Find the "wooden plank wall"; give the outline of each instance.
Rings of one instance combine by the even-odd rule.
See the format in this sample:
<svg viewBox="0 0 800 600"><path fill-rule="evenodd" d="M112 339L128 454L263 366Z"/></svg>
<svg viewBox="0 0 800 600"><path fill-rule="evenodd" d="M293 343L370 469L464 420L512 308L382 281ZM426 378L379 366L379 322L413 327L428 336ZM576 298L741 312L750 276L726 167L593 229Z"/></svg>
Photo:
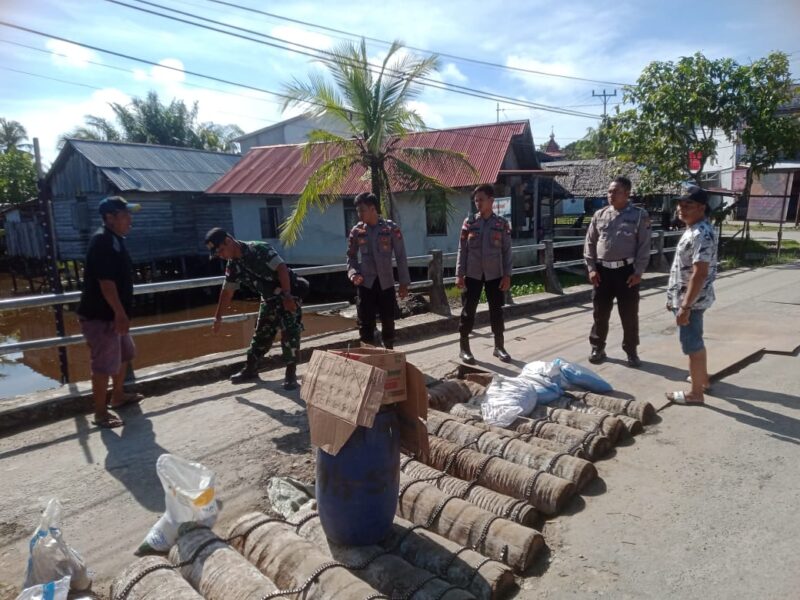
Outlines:
<svg viewBox="0 0 800 600"><path fill-rule="evenodd" d="M118 192L97 168L79 154L73 153L65 162L61 171L52 178L54 220L60 260L84 260L90 236L103 224L98 211L99 202L108 195L118 193L129 201L142 204L142 210L134 215L133 226L126 242L133 261L138 264L172 258L199 256L207 253L203 240L207 230L216 226L232 230L231 202L226 198L205 197L201 193L173 192L150 193L134 192ZM89 228L78 230L79 220L76 215L77 196L86 196Z"/></svg>
<svg viewBox="0 0 800 600"><path fill-rule="evenodd" d="M28 220L17 222L6 222L6 236L7 252L9 256L35 258L44 258L44 242L42 230L37 222Z"/></svg>

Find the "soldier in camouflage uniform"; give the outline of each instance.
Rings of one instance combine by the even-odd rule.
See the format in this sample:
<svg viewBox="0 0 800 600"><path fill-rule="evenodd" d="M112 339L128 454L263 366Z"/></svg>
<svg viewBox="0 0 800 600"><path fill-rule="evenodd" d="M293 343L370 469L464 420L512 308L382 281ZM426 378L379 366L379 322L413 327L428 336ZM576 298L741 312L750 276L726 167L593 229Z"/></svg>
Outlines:
<svg viewBox="0 0 800 600"><path fill-rule="evenodd" d="M218 333L224 307L229 305L235 291L242 285L261 295L261 303L257 322L244 368L230 378L235 384L257 378L259 361L271 347L277 332L281 331L282 357L287 366L283 388L289 390L297 388L296 367L299 355L302 326L302 313L299 301L295 294L299 288L308 286L307 282L298 276L289 268L271 245L263 241L245 242L236 240L225 231L215 227L206 235L206 243L212 256L227 260L224 283L219 297L213 329L214 333Z"/></svg>
<svg viewBox="0 0 800 600"><path fill-rule="evenodd" d="M504 362L509 362L511 358L504 348L504 322L502 310L505 292L510 288L512 271L511 228L507 221L493 212L494 190L492 185L484 184L474 189L473 198L478 212L469 216L462 225L456 264L456 286L462 289L462 309L459 328L460 338L460 359L465 363L474 364L475 360L469 345L469 335L473 329L475 316L481 293L484 288L489 306L491 328L494 336L494 355Z"/></svg>
<svg viewBox="0 0 800 600"><path fill-rule="evenodd" d="M352 229L348 238L347 263L349 280L357 287L357 310L360 338L363 342L374 345L376 314L380 316L382 328L381 333L384 347L391 350L394 346L395 332L394 318L396 305L392 259L393 253L397 263L399 282L399 296L404 299L407 295L410 278L402 233L398 225L380 217L378 198L372 193L363 193L356 196L355 203L360 221Z"/></svg>
<svg viewBox="0 0 800 600"><path fill-rule="evenodd" d="M642 365L637 352L639 342L638 327L639 283L650 259L651 237L651 224L649 215L644 209L633 206L630 202L631 182L628 178L620 176L611 181L608 190L608 205L595 212L588 228L584 248L584 255L590 281L594 287L592 296L594 312L594 322L589 339L592 348L589 361L595 364L603 362L606 357L605 348L613 302L616 297L618 310L623 328L623 349L626 353L628 366L635 367Z"/></svg>

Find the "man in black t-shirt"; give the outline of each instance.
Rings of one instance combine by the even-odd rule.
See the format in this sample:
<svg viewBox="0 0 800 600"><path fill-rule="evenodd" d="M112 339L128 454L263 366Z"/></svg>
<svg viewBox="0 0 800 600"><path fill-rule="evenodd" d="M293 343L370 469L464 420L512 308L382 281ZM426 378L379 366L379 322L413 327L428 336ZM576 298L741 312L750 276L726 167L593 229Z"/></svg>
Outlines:
<svg viewBox="0 0 800 600"><path fill-rule="evenodd" d="M133 300L133 272L131 260L124 243L124 238L130 230L132 222L132 214L142 207L138 204L131 204L119 196L110 196L100 202L99 211L103 220L103 227L92 236L88 246L84 275L84 285L77 311L82 332L90 348L93 399L94 403L94 423L102 428L120 427L123 420L109 413L108 408L117 408L140 401L142 397L138 394L124 395L123 385L128 363L135 355L135 347L129 332L129 317ZM112 391L109 399L108 392L109 377L112 381Z"/></svg>

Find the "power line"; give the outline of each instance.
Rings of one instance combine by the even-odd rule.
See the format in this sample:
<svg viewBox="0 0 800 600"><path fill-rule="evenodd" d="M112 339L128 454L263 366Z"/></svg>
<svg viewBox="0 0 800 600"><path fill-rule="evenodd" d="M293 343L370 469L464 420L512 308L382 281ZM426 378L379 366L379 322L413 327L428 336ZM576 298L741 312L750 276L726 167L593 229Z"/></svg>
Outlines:
<svg viewBox="0 0 800 600"><path fill-rule="evenodd" d="M41 37L61 41L102 53L107 54L128 60L177 72L221 83L283 98L291 98L290 96L248 84L236 82L218 77L162 64L150 60L103 48L36 30L31 28L0 20L0 26L11 28ZM448 133L470 138L496 142L507 140L488 136L484 136L473 134L466 134L450 129ZM521 146L537 149L535 143L517 142ZM424 131L437 132L443 131L442 129L426 126ZM323 105L309 101L309 104L322 107Z"/></svg>
<svg viewBox="0 0 800 600"><path fill-rule="evenodd" d="M598 80L593 79L546 72L501 64L442 52L429 50L411 46L405 46L411 50L428 54L433 54L459 61L471 63L494 68L543 76L560 78L613 86L628 86L633 84ZM257 14L322 30L362 39L386 45L392 45L389 41L362 35L310 22L283 16L253 8L221 0L206 0L209 2Z"/></svg>
<svg viewBox="0 0 800 600"><path fill-rule="evenodd" d="M138 0L139 3L155 7L193 18L206 23L211 23L279 42L280 44L272 42L253 38L200 23L161 13L142 7L135 6L119 0L104 0L107 2L189 25L245 40L303 55L325 62L331 63L331 54L306 45L211 19L195 15L171 8L146 0ZM477 92L473 89L455 84L442 82L426 77L417 77L420 86L448 91L491 101L501 101L505 103L529 108L533 108L571 116L595 119L600 119L598 115L565 109L521 100L489 92ZM303 50L287 47L281 44L287 44L305 49ZM374 69L379 67L369 63L367 64Z"/></svg>
<svg viewBox="0 0 800 600"><path fill-rule="evenodd" d="M102 90L103 88L86 84L65 80L21 70L3 66L0 66L0 69L21 74L65 84L87 88L97 90Z"/></svg>
<svg viewBox="0 0 800 600"><path fill-rule="evenodd" d="M27 71L1 66L0 69L34 77L52 81L64 84L76 86L102 91L106 88L57 78ZM245 115L222 110L214 111L219 114L242 118L254 119L269 124L274 124L280 122L261 118L250 115ZM242 97L241 95L236 95Z"/></svg>
<svg viewBox="0 0 800 600"><path fill-rule="evenodd" d="M281 105L278 101L270 99L251 96L247 96L233 92L199 84L184 81L180 83L186 86L215 92L274 105ZM0 42L24 48L45 54L67 58L69 58L68 55L51 50L40 48L26 44L5 39L0 39ZM95 66L136 75L135 70L115 65L89 60L81 61ZM275 123L279 121L270 121L247 115L239 115L261 120L267 122ZM165 67L159 63L159 66Z"/></svg>

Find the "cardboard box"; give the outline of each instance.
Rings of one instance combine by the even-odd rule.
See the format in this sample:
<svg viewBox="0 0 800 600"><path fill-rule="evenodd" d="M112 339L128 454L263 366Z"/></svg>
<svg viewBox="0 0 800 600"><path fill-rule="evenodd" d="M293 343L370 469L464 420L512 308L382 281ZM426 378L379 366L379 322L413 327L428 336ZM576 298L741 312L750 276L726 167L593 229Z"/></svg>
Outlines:
<svg viewBox="0 0 800 600"><path fill-rule="evenodd" d="M395 404L400 426L401 446L408 452L424 458L428 452L428 433L423 419L427 418L428 397L423 374L414 366L406 362L404 353L372 348L314 351L302 382L301 395L307 406L312 444L332 455L336 455L358 426L372 427L375 416L383 404Z"/></svg>
<svg viewBox="0 0 800 600"><path fill-rule="evenodd" d="M387 404L404 401L406 397L406 361L404 353L391 351L368 346L362 346L354 349L340 350L332 350L331 352L350 359L372 365L386 372L382 403Z"/></svg>

